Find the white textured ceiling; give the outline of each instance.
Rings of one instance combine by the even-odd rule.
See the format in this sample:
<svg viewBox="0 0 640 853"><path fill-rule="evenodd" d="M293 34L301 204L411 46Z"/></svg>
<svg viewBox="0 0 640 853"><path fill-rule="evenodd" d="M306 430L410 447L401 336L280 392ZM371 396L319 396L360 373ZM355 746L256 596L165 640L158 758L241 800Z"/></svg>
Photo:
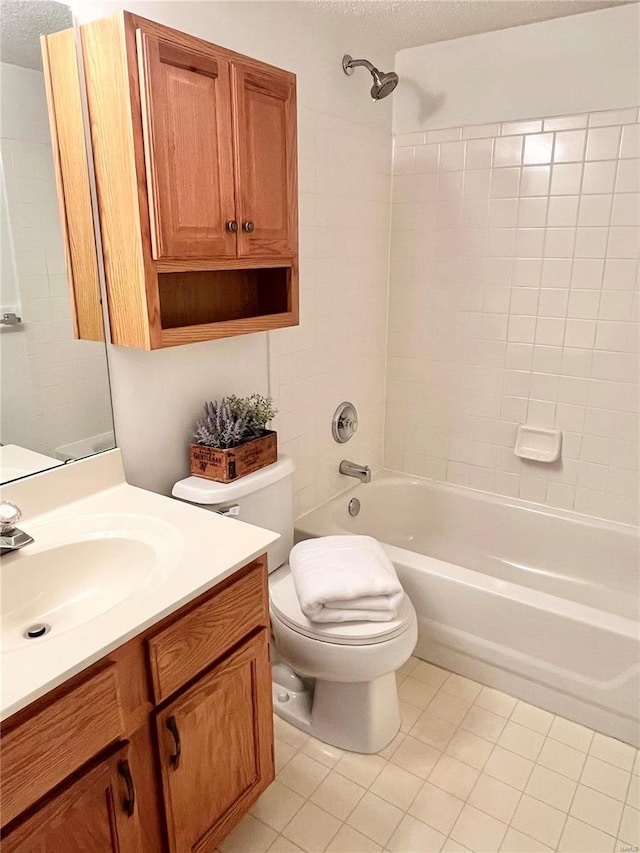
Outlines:
<svg viewBox="0 0 640 853"><path fill-rule="evenodd" d="M359 23L369 36L385 46L392 53L405 48L581 13L624 4L636 0L311 0L340 20Z"/></svg>
<svg viewBox="0 0 640 853"><path fill-rule="evenodd" d="M70 27L72 23L71 11L69 7L52 0L0 0L0 61L33 69L42 69L39 39L40 35L54 32Z"/></svg>

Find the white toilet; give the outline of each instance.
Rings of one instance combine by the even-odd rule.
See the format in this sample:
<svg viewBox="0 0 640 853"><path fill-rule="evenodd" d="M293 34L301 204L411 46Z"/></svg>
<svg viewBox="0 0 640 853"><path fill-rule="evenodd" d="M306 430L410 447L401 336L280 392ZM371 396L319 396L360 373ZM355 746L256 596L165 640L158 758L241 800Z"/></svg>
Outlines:
<svg viewBox="0 0 640 853"><path fill-rule="evenodd" d="M271 621L276 653L273 657L273 695L275 712L299 728L328 743L354 752L372 753L382 749L396 734L401 724L395 677L395 671L412 655L417 639L417 623L414 608L406 594L396 619L388 622L313 623L301 612L287 560L293 541L293 461L281 455L277 462L231 484L224 484L192 476L175 484L173 496L227 514L231 509L231 517L278 532L282 536L268 551L268 563Z"/></svg>

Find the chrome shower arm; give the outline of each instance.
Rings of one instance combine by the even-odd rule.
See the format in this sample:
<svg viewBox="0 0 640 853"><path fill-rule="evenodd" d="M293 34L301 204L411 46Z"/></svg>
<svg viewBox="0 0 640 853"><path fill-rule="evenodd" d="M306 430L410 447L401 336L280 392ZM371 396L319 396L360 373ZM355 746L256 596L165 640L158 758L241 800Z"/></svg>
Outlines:
<svg viewBox="0 0 640 853"><path fill-rule="evenodd" d="M348 55L344 55L342 64L344 72L348 75L352 74L354 69L357 67L364 67L368 69L371 74L379 74L378 69L369 61L365 59L353 59Z"/></svg>

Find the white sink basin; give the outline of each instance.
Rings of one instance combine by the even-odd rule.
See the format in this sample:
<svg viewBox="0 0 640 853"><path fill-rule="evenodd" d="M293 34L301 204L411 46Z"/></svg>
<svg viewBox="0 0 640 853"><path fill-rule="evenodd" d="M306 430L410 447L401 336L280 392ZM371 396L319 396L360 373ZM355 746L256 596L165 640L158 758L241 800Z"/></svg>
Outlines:
<svg viewBox="0 0 640 853"><path fill-rule="evenodd" d="M45 641L93 620L150 584L160 582L175 564L182 550L182 538L172 524L147 516L129 514L107 514L64 519L25 527L35 542L15 553L3 556L0 576L2 629L1 640L3 652ZM36 639L28 639L23 635L29 627L43 623L51 628L45 635Z"/></svg>

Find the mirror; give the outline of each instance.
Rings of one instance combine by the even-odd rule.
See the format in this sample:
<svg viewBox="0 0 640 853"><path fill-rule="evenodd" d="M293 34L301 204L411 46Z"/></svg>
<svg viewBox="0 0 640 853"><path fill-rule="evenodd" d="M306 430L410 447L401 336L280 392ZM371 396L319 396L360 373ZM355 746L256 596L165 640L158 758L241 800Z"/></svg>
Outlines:
<svg viewBox="0 0 640 853"><path fill-rule="evenodd" d="M0 335L0 482L5 482L115 447L105 343L75 339L65 265L65 252L60 222L39 36L73 26L70 7L50 0L0 0Z"/></svg>

